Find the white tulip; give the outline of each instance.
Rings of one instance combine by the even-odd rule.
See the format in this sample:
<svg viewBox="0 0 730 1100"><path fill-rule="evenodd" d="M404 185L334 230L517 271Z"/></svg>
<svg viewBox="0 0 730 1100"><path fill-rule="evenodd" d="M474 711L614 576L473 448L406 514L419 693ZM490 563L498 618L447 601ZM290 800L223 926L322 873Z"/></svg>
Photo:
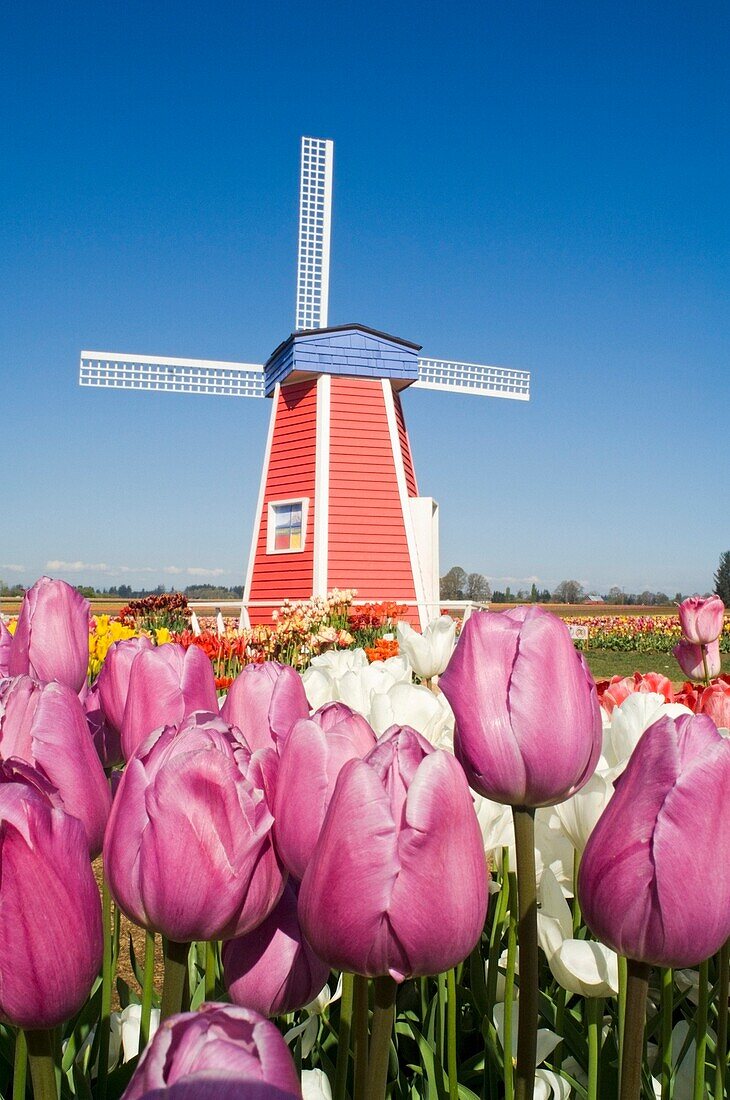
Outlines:
<svg viewBox="0 0 730 1100"><path fill-rule="evenodd" d="M324 1071L319 1069L303 1070L301 1078L302 1100L332 1100L332 1093L329 1081Z"/></svg>
<svg viewBox="0 0 730 1100"><path fill-rule="evenodd" d="M371 709L371 702L373 695L387 692L396 682L396 678L385 666L385 662L375 662L366 667L347 672L336 681L336 689L339 700L367 718Z"/></svg>
<svg viewBox="0 0 730 1100"><path fill-rule="evenodd" d="M385 693L372 695L369 719L375 732L380 736L393 725L407 725L418 731L436 748L453 750L454 716L444 694L435 695L425 687L402 682L394 685Z"/></svg>
<svg viewBox="0 0 730 1100"><path fill-rule="evenodd" d="M337 697L336 682L326 669L310 667L302 675L302 680L309 705L314 710L329 702L335 701Z"/></svg>
<svg viewBox="0 0 730 1100"><path fill-rule="evenodd" d="M308 1057L315 1044L319 1028L318 1016L322 1014L328 1006L342 997L343 976L341 972L334 994L330 990L329 985L325 985L316 998L304 1007L303 1011L307 1013L307 1018L287 1031L284 1036L285 1041L290 1044L301 1035L301 1053L303 1058Z"/></svg>
<svg viewBox="0 0 730 1100"><path fill-rule="evenodd" d="M571 913L556 878L550 869L546 868L543 872L538 891L540 907L538 914L538 933L540 945L547 958L551 972L560 985L570 992L586 997L604 997L616 995L618 991L618 962L616 954L601 944L593 941L574 939Z"/></svg>
<svg viewBox="0 0 730 1100"><path fill-rule="evenodd" d="M112 1048L116 1051L115 1064L118 1057L120 1046L122 1051L122 1061L126 1063L137 1056L139 1047L141 1016L141 1004L130 1004L120 1012L112 1012L110 1019L110 1065ZM149 1037L150 1041L159 1027L160 1019L160 1009L152 1008L151 1012Z"/></svg>
<svg viewBox="0 0 730 1100"><path fill-rule="evenodd" d="M614 792L613 784L603 776L596 772L580 791L564 802L556 805L554 809L563 831L579 854L583 852L589 836L612 797Z"/></svg>
<svg viewBox="0 0 730 1100"><path fill-rule="evenodd" d="M428 624L423 633L418 633L407 622L399 622L396 628L400 651L406 655L417 676L422 680L429 680L444 671L450 659L455 643L456 622L448 616L443 616Z"/></svg>
<svg viewBox="0 0 730 1100"><path fill-rule="evenodd" d="M630 694L612 713L608 725L604 726L603 754L610 769L607 778L615 779L624 770L629 758L645 730L656 721L665 716L673 718L692 713L689 709L679 704L667 704L664 696L656 693L637 693Z"/></svg>
<svg viewBox="0 0 730 1100"><path fill-rule="evenodd" d="M367 656L362 648L338 650L329 650L312 658L310 667L325 671L335 680L349 671L354 671L368 666Z"/></svg>

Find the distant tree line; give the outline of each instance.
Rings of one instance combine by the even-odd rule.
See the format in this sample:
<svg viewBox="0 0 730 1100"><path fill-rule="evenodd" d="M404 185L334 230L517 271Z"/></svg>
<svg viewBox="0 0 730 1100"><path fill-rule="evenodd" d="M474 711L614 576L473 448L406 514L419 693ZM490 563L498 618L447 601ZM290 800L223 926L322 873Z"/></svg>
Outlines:
<svg viewBox="0 0 730 1100"><path fill-rule="evenodd" d="M161 584L152 589L135 589L125 584L103 588L79 584L74 587L86 598L117 598L126 600L142 598L146 596L177 592L181 590L172 586L168 588ZM190 600L204 600L211 601L241 599L243 594L243 586L224 586L208 584L188 585L182 592ZM8 587L0 578L0 597L22 597L26 589L24 585L18 584Z"/></svg>

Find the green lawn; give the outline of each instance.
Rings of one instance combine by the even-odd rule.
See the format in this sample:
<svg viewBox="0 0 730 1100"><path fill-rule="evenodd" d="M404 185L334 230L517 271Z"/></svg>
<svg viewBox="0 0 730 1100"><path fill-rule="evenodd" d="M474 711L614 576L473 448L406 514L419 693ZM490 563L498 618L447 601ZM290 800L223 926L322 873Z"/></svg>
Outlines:
<svg viewBox="0 0 730 1100"><path fill-rule="evenodd" d="M645 653L618 651L590 648L584 654L594 676L598 679L606 679L615 675L626 676L636 671L643 672L655 671L663 674L673 681L681 681L685 678L671 653L657 651ZM722 672L730 675L730 654L722 653Z"/></svg>

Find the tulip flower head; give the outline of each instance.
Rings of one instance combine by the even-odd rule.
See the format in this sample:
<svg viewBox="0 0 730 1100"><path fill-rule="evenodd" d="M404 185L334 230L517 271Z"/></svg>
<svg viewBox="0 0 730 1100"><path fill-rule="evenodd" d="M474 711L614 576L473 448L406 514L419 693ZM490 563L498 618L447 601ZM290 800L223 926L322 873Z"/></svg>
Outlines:
<svg viewBox="0 0 730 1100"><path fill-rule="evenodd" d="M196 1012L182 1013L165 1020L144 1052L122 1100L161 1100L166 1097L190 1100L301 1100L300 1085L292 1057L276 1025L252 1010L234 1005L206 1003Z"/></svg>
<svg viewBox="0 0 730 1100"><path fill-rule="evenodd" d="M113 803L104 843L104 862L112 894L134 922L178 942L235 937L253 928L272 911L283 891L284 875L273 847L271 806L273 801L277 760L272 749L251 753L239 731L214 715L199 712L186 719L179 728L171 726L151 734L128 763Z"/></svg>
<svg viewBox="0 0 730 1100"><path fill-rule="evenodd" d="M252 751L261 748L277 748L285 739L291 727L298 719L308 717L309 707L301 677L293 667L275 662L265 662L261 664L248 664L234 679L221 710L221 715L225 721L239 728Z"/></svg>
<svg viewBox="0 0 730 1100"><path fill-rule="evenodd" d="M333 966L366 976L391 976L398 982L410 976L440 973L462 960L479 940L486 913L488 876L479 827L466 781L458 762L447 752L434 750L418 733L406 727L392 727L364 759L349 760L341 770L318 841L300 888L299 915L303 932L318 955Z"/></svg>
<svg viewBox="0 0 730 1100"><path fill-rule="evenodd" d="M719 728L730 729L730 679L726 677L720 677L703 690L699 701L699 712L708 715Z"/></svg>
<svg viewBox="0 0 730 1100"><path fill-rule="evenodd" d="M449 616L445 615L427 625L422 634L416 631L405 621L398 622L396 629L400 652L407 658L416 675L422 680L429 680L443 672L447 665L454 649L455 640L456 622Z"/></svg>
<svg viewBox="0 0 730 1100"><path fill-rule="evenodd" d="M682 632L687 641L697 646L706 645L716 641L722 633L725 607L720 597L715 594L707 598L696 596L685 599L679 606L678 610Z"/></svg>
<svg viewBox="0 0 730 1100"><path fill-rule="evenodd" d="M730 816L726 811L727 790L730 783L730 741L721 737L713 721L704 715L684 715L678 718L663 717L648 728L637 745L612 799L589 837L581 862L578 883L579 900L587 925L599 940L619 953L640 962L667 967L691 967L715 953L730 935Z"/></svg>
<svg viewBox="0 0 730 1100"><path fill-rule="evenodd" d="M463 628L456 650L439 683L456 716L454 748L472 787L487 798L515 806L540 807L563 801L582 787L594 771L601 751L602 725L594 681L581 655L577 652L563 621L535 605L498 613L482 611L473 613Z"/></svg>
<svg viewBox="0 0 730 1100"><path fill-rule="evenodd" d="M33 1029L49 1029L71 1018L83 1006L102 963L102 924L99 892L89 860L83 823L63 810L57 790L36 770L21 762L9 761L0 765L0 859L2 870L0 890L0 1017L18 1027Z"/></svg>
<svg viewBox="0 0 730 1100"><path fill-rule="evenodd" d="M95 685L98 691L100 705L109 726L120 736L122 729L132 666L137 654L154 649L148 635L142 634L136 637L129 638L113 643L108 650Z"/></svg>
<svg viewBox="0 0 730 1100"><path fill-rule="evenodd" d="M672 652L684 674L693 680L703 680L706 674L709 679L718 676L721 670L721 659L718 640L705 645L693 643L683 639L674 648Z"/></svg>
<svg viewBox="0 0 730 1100"><path fill-rule="evenodd" d="M0 679L9 675L9 666L10 652L12 641L12 636L1 614L0 615Z"/></svg>
<svg viewBox="0 0 730 1100"><path fill-rule="evenodd" d="M25 593L10 649L8 668L9 676L28 675L41 682L59 681L79 693L86 680L89 658L89 602L75 589L63 581L42 577Z"/></svg>

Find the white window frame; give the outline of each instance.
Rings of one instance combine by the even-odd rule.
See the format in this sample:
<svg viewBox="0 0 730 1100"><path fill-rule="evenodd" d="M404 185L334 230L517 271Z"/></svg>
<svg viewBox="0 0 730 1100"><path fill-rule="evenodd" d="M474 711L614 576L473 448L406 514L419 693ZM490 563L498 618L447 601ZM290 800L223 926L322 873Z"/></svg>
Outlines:
<svg viewBox="0 0 730 1100"><path fill-rule="evenodd" d="M303 552L306 548L309 501L309 497L297 497L269 501L267 507L267 538L266 551L267 555L296 554ZM275 521L277 507L288 506L301 505L302 513L301 546L297 548L275 549L276 528Z"/></svg>

